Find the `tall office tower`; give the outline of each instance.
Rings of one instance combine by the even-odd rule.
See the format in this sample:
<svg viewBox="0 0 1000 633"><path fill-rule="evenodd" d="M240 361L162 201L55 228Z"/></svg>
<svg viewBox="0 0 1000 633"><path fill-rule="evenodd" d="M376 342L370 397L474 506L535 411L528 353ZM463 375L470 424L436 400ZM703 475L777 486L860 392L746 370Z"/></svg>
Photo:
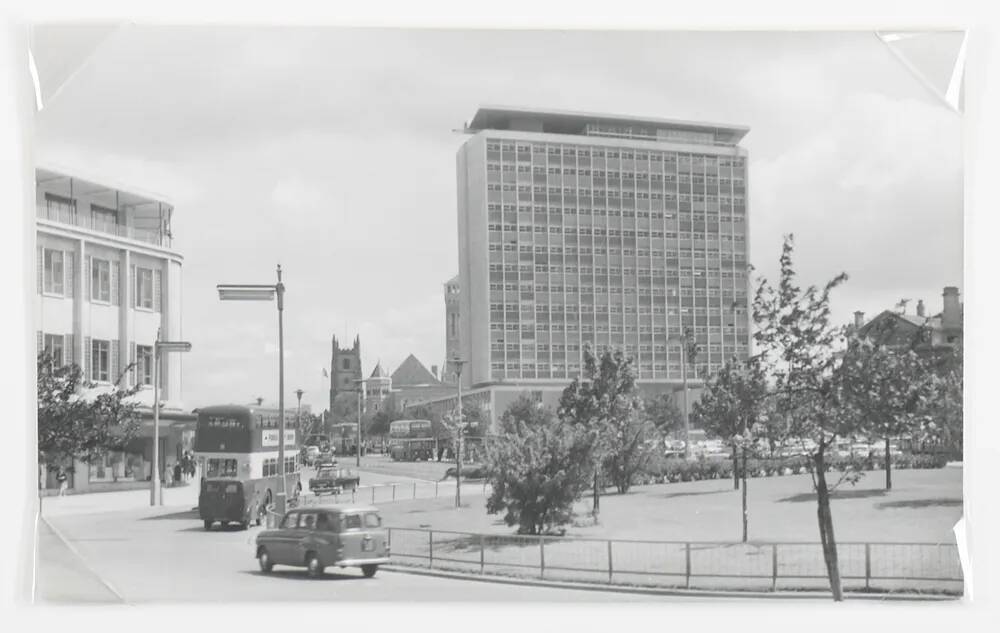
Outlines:
<svg viewBox="0 0 1000 633"><path fill-rule="evenodd" d="M633 117L489 107L479 109L465 130L470 136L457 154L460 276L460 324L462 355L469 361L462 378L471 387L514 385L552 391L580 375L583 346L621 348L635 359L640 386L653 391L674 389L681 379L681 350L676 338L690 328L702 349L687 373L696 383L733 356L747 357L749 340L748 313L747 151L737 145L749 130L745 127Z"/></svg>

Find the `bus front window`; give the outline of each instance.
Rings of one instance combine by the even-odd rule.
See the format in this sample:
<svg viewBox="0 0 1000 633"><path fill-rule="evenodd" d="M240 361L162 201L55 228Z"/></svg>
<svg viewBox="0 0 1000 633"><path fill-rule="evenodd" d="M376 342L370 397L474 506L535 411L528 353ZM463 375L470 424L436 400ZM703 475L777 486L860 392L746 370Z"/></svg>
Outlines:
<svg viewBox="0 0 1000 633"><path fill-rule="evenodd" d="M237 477L237 459L226 459L212 458L208 460L208 467L207 476L210 478Z"/></svg>

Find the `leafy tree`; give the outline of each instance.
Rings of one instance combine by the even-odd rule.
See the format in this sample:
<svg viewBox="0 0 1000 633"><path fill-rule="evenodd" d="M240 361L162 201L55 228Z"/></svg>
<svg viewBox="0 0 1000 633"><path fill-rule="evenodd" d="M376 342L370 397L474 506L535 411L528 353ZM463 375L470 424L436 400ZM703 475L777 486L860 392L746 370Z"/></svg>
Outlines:
<svg viewBox="0 0 1000 633"><path fill-rule="evenodd" d="M817 517L826 566L834 601L843 599L830 499L830 492L842 481L856 482L858 474L848 470L832 488L827 483L827 450L834 446L837 437L849 437L863 430L859 416L852 411L845 395L840 366L842 355L836 349L844 341L844 329L830 325L830 293L848 278L843 272L821 287L811 286L804 290L795 285L796 274L792 263L793 239L789 234L784 241L780 264L779 286L774 287L765 279L760 279L753 303L753 315L756 326L755 336L764 366L770 372L774 385L775 410L785 419L788 433L793 437L812 440L816 445L807 450L812 464L813 485L817 493Z"/></svg>
<svg viewBox="0 0 1000 633"><path fill-rule="evenodd" d="M682 429L683 421L681 411L672 394L668 393L662 393L643 403L643 410L645 418L651 422L659 431L664 436L672 434Z"/></svg>
<svg viewBox="0 0 1000 633"><path fill-rule="evenodd" d="M867 428L869 436L885 438L885 490L892 489L890 439L918 435L928 422L931 404L935 394L935 380L929 366L913 349L888 347L869 338L851 337L840 368L846 396L850 401L852 411L859 416L857 426Z"/></svg>
<svg viewBox="0 0 1000 633"><path fill-rule="evenodd" d="M331 425L335 424L356 423L358 416L358 394L354 391L338 392L334 399L328 419Z"/></svg>
<svg viewBox="0 0 1000 633"><path fill-rule="evenodd" d="M496 439L488 445L485 465L492 491L487 501L487 511L492 515L506 510L504 520L507 525L518 525L520 534L541 534L571 521L573 503L579 499L589 480L591 468L585 427L561 421L548 409L527 397L522 397L510 405L501 418Z"/></svg>
<svg viewBox="0 0 1000 633"><path fill-rule="evenodd" d="M759 423L761 408L767 394L766 376L757 356L745 361L735 358L728 360L706 383L699 400L693 407L693 418L708 434L726 441L732 448L734 488L739 489L739 476L737 451L738 443L736 438L744 436L748 429Z"/></svg>
<svg viewBox="0 0 1000 633"><path fill-rule="evenodd" d="M593 513L595 518L599 515L600 489L600 473L602 466L608 463L620 464L618 487L627 490L631 482L630 467L643 460L634 447L635 437L645 432L644 426L635 424L634 419L641 410L641 400L638 395L633 360L625 356L621 350L607 351L599 358L587 346L584 350L583 380L576 378L562 393L558 413L561 420L580 426L584 431L588 454L593 470Z"/></svg>
<svg viewBox="0 0 1000 633"><path fill-rule="evenodd" d="M930 440L942 445L961 458L963 451L964 438L963 433L963 394L964 386L962 349L956 349L946 359L940 360L935 367L933 386L934 395L928 417L922 430L922 438Z"/></svg>
<svg viewBox="0 0 1000 633"><path fill-rule="evenodd" d="M37 358L38 447L40 463L58 464L68 460L91 462L104 457L108 452L118 450L137 435L140 424L139 404L133 398L140 386L126 388L118 387L126 373L132 369L132 364L126 367L110 390L96 390L94 383L84 380L81 368L76 364L57 366L50 355L42 351Z"/></svg>

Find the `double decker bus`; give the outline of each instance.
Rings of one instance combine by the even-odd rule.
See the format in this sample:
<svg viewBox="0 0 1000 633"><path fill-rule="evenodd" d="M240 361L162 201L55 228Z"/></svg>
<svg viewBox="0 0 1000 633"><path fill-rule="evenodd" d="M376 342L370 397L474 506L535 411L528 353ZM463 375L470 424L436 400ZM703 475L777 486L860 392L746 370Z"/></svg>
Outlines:
<svg viewBox="0 0 1000 633"><path fill-rule="evenodd" d="M233 405L208 406L198 410L194 452L203 474L199 499L199 514L207 531L216 521L221 524L236 523L245 529L252 520L259 526L275 504L279 490L279 418L276 410ZM285 453L285 490L289 501L296 499L301 491L299 450L295 414L286 414L284 443Z"/></svg>
<svg viewBox="0 0 1000 633"><path fill-rule="evenodd" d="M434 458L436 441L432 436L432 423L427 420L398 420L390 423L390 457L396 461L407 461L430 460Z"/></svg>

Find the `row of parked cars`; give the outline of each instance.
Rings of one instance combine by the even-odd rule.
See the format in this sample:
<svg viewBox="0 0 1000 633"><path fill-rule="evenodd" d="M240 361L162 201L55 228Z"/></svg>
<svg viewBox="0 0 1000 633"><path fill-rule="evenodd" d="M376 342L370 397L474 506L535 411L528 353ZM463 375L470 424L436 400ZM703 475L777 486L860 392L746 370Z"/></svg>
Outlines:
<svg viewBox="0 0 1000 633"><path fill-rule="evenodd" d="M866 441L840 441L830 450L830 454L836 457L885 457L885 442L870 443ZM707 459L731 458L732 446L718 439L711 439L692 442L690 454L694 457L703 457ZM775 456L780 457L790 457L809 454L817 448L816 443L809 439L788 441L782 446L775 449ZM665 440L665 455L669 457L684 456L685 442L681 440ZM897 443L890 442L890 455L895 456L903 454ZM770 447L765 441L761 441L758 447L762 453L770 453Z"/></svg>

